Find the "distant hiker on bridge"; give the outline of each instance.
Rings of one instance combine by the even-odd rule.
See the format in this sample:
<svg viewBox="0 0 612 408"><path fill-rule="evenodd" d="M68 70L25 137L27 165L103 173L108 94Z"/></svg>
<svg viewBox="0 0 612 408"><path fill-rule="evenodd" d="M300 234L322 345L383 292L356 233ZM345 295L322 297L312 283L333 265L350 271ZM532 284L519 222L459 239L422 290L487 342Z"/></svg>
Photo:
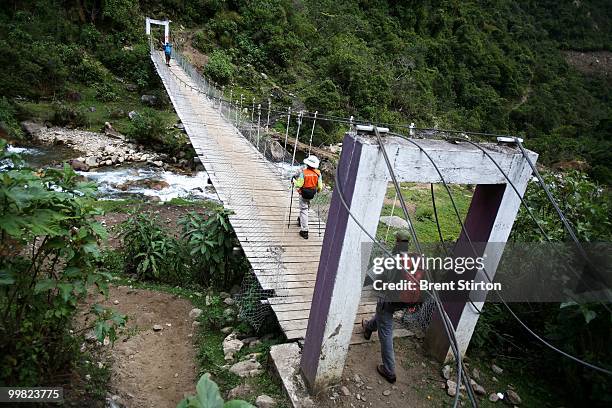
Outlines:
<svg viewBox="0 0 612 408"><path fill-rule="evenodd" d="M412 290L385 292L380 293L377 303L375 315L369 320L363 319L362 324L364 339L369 340L373 332L377 330L381 348L382 364L377 366L377 372L390 383L396 383L395 362L393 343L393 316L396 311L407 309L411 310L419 308L422 303L421 294L417 284L416 288ZM411 280L418 282L423 279L424 273L421 269L413 271L409 259L407 264L400 270L395 269L386 271L387 276L385 280L389 282L399 282L400 279ZM394 249L394 254L408 254L409 233L405 230L399 230L396 235L396 245ZM412 274L413 279L406 274Z"/></svg>
<svg viewBox="0 0 612 408"><path fill-rule="evenodd" d="M293 177L293 184L298 190L300 197L300 203L299 201L300 211L298 221L300 228L299 234L303 239L308 239L308 212L311 199L313 199L317 192L321 191L323 187L323 183L321 173L318 169L320 162L316 156L312 155L305 158L303 162L306 166L298 174Z"/></svg>
<svg viewBox="0 0 612 408"><path fill-rule="evenodd" d="M164 52L166 60L166 65L169 66L170 66L170 62L172 51L172 45L170 42L166 42L164 45Z"/></svg>

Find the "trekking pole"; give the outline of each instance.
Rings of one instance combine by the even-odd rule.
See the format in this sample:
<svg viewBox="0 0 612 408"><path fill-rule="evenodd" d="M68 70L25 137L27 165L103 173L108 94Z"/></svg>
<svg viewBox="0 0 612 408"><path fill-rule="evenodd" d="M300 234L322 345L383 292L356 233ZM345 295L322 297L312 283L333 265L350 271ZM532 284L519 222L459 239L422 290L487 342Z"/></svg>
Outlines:
<svg viewBox="0 0 612 408"><path fill-rule="evenodd" d="M289 213L288 224L288 228L290 228L291 221L292 203L294 187L293 186L293 182L291 182L291 189L290 202Z"/></svg>
<svg viewBox="0 0 612 408"><path fill-rule="evenodd" d="M321 234L321 227L320 210L320 201L317 201L317 206L318 224L318 229L319 237Z"/></svg>

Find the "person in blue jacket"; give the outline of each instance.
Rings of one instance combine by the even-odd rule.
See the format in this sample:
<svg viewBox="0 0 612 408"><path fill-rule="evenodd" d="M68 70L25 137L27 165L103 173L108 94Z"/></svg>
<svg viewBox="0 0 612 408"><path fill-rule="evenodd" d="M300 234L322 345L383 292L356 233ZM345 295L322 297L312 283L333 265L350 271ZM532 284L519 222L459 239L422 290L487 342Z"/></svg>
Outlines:
<svg viewBox="0 0 612 408"><path fill-rule="evenodd" d="M170 66L170 62L172 51L172 46L170 42L166 42L164 45L164 50L166 61L166 65L169 66Z"/></svg>

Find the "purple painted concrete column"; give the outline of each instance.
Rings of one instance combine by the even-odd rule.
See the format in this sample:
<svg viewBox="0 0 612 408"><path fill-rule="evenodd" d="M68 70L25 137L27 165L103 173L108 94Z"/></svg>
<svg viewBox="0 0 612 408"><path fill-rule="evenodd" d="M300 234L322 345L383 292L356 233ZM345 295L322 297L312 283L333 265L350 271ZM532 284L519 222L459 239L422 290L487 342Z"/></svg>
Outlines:
<svg viewBox="0 0 612 408"><path fill-rule="evenodd" d="M365 271L362 259L369 258L371 248L369 238L350 216L340 199L338 185L333 192L309 318L304 348L301 361L301 371L310 390L316 392L339 380L342 374L349 345L354 329L358 306L360 301ZM338 165L341 189L352 214L358 219L368 234L375 235L386 191L388 172L377 143L370 138L366 137L347 135L344 140L342 154Z"/></svg>
<svg viewBox="0 0 612 408"><path fill-rule="evenodd" d="M458 257L476 257L484 255L486 244L489 240L494 229L506 188L506 184L492 184L488 185L477 185L464 223L464 227L453 250L453 256ZM440 361L448 360L450 353L450 343L447 337L440 314L435 310L426 334L425 342L426 348L430 354ZM461 297L454 293L450 297L445 291L440 293L444 309L452 323L454 329L457 329L459 321L465 309L472 306L468 303L468 293ZM449 275L447 281L463 279L470 280L476 276L477 270L468 270L460 276L453 273ZM472 242L473 246L468 243L467 235Z"/></svg>

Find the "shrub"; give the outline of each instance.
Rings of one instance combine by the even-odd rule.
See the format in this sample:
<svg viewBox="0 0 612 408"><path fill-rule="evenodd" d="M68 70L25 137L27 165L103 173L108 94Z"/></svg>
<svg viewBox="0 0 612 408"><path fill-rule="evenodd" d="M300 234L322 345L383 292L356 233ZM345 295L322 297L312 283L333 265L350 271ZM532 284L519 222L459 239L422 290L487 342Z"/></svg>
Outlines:
<svg viewBox="0 0 612 408"><path fill-rule="evenodd" d="M211 214L206 218L199 214L191 213L183 217L179 222L182 228L181 238L186 248L186 258L190 263L192 275L198 284L223 289L228 287L239 278L241 269L236 262L232 262L233 248L237 243L236 239L228 219L229 212L225 210L220 210Z"/></svg>
<svg viewBox="0 0 612 408"><path fill-rule="evenodd" d="M202 52L206 52L210 47L211 46L211 42L209 38L207 36L204 31L200 30L193 35L192 42L193 47Z"/></svg>
<svg viewBox="0 0 612 408"><path fill-rule="evenodd" d="M182 274L179 274L180 264L177 260L181 256L177 241L162 228L160 218L147 214L132 214L125 223L121 224L121 234L123 238L124 268L126 273L136 275L138 279L175 283Z"/></svg>
<svg viewBox="0 0 612 408"><path fill-rule="evenodd" d="M161 227L162 223L157 217L146 214L133 215L121 225L121 234L123 242L124 271L129 274L135 274L139 280L149 280L182 285L193 283L207 287L225 290L242 277L243 267L241 260L235 260L232 253L236 239L227 218L228 212L224 210L217 210L206 216L191 213L178 220L182 231L177 239L168 231Z"/></svg>
<svg viewBox="0 0 612 408"><path fill-rule="evenodd" d="M5 96L0 99L0 130L3 130L9 137L14 138L19 138L23 137L23 132L15 116L16 115L16 111L13 105L9 101Z"/></svg>
<svg viewBox="0 0 612 408"><path fill-rule="evenodd" d="M77 182L77 174L67 165L62 170L50 169L36 172L20 166L19 158L5 153L6 143L0 140L0 161L10 164L0 178L0 383L7 385L32 386L43 384L57 384L57 376L66 374L77 356L79 338L68 332L79 301L84 298L91 286L106 294L108 276L94 267L99 255L98 242L106 237L106 231L93 217L100 213L93 205L91 185ZM125 318L96 305L91 311L99 316L94 328L100 340L108 335L112 341L116 338L115 325L125 323Z"/></svg>
<svg viewBox="0 0 612 408"><path fill-rule="evenodd" d="M94 85L94 88L96 92L95 96L99 101L106 102L116 101L119 98L114 87L109 83L104 82Z"/></svg>
<svg viewBox="0 0 612 408"><path fill-rule="evenodd" d="M74 74L78 80L85 84L90 85L103 82L107 73L107 72L103 65L97 60L91 58L87 56L85 56L80 63L76 68Z"/></svg>
<svg viewBox="0 0 612 408"><path fill-rule="evenodd" d="M52 105L53 113L51 118L51 122L55 125L60 126L65 126L69 125L75 127L81 127L87 125L87 118L84 109L80 107L72 107L62 103L56 102Z"/></svg>
<svg viewBox="0 0 612 408"><path fill-rule="evenodd" d="M228 84L231 80L234 74L234 66L232 65L230 56L222 50L214 50L211 55L204 69L204 73L215 81L220 84Z"/></svg>
<svg viewBox="0 0 612 408"><path fill-rule="evenodd" d="M166 132L166 127L161 115L154 110L145 107L140 114L134 117L128 130L128 136L138 143L149 145L152 143L164 143Z"/></svg>

